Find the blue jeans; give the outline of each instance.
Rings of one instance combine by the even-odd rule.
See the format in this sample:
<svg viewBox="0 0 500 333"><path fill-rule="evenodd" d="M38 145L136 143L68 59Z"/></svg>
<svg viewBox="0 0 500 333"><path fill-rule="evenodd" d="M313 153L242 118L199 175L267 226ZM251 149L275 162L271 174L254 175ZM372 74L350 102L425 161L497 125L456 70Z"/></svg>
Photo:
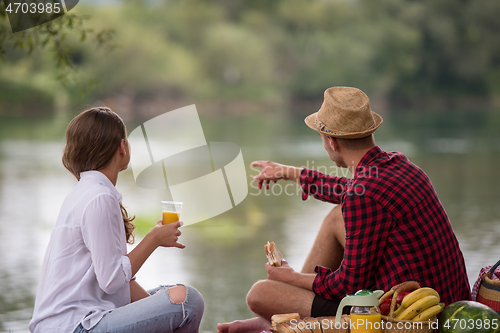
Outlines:
<svg viewBox="0 0 500 333"><path fill-rule="evenodd" d="M113 310L105 315L91 330L85 330L80 323L74 333L153 333L168 333L172 332L179 333L197 333L199 328L204 309L204 300L200 293L194 288L190 286L186 286L186 299L181 303L175 303L170 300L169 294L167 289L176 285L171 285L167 286L161 286L148 291L152 295L130 304Z"/></svg>

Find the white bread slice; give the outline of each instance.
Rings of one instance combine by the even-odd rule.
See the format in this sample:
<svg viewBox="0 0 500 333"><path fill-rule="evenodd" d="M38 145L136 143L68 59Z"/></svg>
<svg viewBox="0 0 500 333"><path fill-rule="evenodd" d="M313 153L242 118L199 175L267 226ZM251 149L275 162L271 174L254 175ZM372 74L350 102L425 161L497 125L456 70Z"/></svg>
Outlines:
<svg viewBox="0 0 500 333"><path fill-rule="evenodd" d="M300 331L298 330L296 331L291 327L290 323L286 322L286 323L277 324L276 326L276 330L280 333L300 333Z"/></svg>
<svg viewBox="0 0 500 333"><path fill-rule="evenodd" d="M313 333L323 333L322 327L321 326L321 322L316 318L308 317L304 319L304 323L305 321L308 328L309 326L310 331Z"/></svg>
<svg viewBox="0 0 500 333"><path fill-rule="evenodd" d="M278 324L287 322L293 320L291 319L296 319L296 320L300 319L300 315L297 313L289 313L287 314L276 314L271 317L272 322Z"/></svg>
<svg viewBox="0 0 500 333"><path fill-rule="evenodd" d="M277 325L289 322L292 320L299 320L301 316L297 313L289 313L287 314L276 314L271 317L272 325L272 329L277 330Z"/></svg>
<svg viewBox="0 0 500 333"><path fill-rule="evenodd" d="M291 327L296 327L297 329L295 330L301 333L312 333L312 331L308 328L311 327L311 323L304 320L298 320L300 321L293 322L293 326Z"/></svg>

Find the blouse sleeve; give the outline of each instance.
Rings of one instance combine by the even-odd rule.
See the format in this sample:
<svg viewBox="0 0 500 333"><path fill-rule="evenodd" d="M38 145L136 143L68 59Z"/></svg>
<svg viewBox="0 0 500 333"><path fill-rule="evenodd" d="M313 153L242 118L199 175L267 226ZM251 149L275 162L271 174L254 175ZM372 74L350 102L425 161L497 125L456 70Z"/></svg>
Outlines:
<svg viewBox="0 0 500 333"><path fill-rule="evenodd" d="M119 290L124 284L130 281L132 273L130 260L126 255L126 245L124 225L119 204L116 199L112 195L104 194L92 200L85 208L82 219L82 233L84 242L91 254L91 259L99 286L106 294L113 294Z"/></svg>

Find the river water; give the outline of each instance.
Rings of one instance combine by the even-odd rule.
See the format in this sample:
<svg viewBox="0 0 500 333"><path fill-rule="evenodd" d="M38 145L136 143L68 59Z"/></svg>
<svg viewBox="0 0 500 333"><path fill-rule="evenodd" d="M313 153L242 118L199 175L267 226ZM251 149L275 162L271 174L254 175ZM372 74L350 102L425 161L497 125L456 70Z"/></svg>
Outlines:
<svg viewBox="0 0 500 333"><path fill-rule="evenodd" d="M333 206L314 200L301 201L297 187L274 186L271 191L261 192L250 181L256 171L248 167L249 193L246 199L235 208L209 220L183 228L181 240L187 249L158 249L145 264L136 278L145 288L152 288L160 284L185 283L195 286L205 296L206 308L201 331L214 332L216 323L252 316L245 304L245 295L255 281L266 278L264 244L268 241L275 241L292 267L299 270L313 241L322 218ZM4 139L0 145L0 332L27 332L27 324L31 317L41 262L63 199L77 182L61 165L62 141L14 140ZM460 124L442 131L417 130L405 131L389 120L385 131L381 133L378 143L382 149L401 151L428 174L449 216L465 257L471 285L476 279L480 268L494 263L500 259L500 203L498 191L500 183L497 173L500 157L500 141L497 136L478 137L476 132L465 135ZM248 140L249 133L233 128L230 132L217 131L210 124L205 134L215 141L231 141L240 145L247 166L253 159L274 159L283 163L335 170L333 163L325 158L320 139L313 133L305 131L299 135L269 136ZM160 191L144 190L135 185L131 170L120 173L117 186L129 211L136 216L140 226L137 240L160 219L160 200L164 199Z"/></svg>

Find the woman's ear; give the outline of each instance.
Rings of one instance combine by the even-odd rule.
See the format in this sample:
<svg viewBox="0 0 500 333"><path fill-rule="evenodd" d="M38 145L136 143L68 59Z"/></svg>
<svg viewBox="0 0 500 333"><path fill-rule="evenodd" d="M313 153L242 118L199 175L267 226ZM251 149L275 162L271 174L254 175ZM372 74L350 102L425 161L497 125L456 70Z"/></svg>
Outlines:
<svg viewBox="0 0 500 333"><path fill-rule="evenodd" d="M119 149L120 155L127 155L127 149L126 145L129 144L124 140L126 139L122 139L120 145Z"/></svg>

